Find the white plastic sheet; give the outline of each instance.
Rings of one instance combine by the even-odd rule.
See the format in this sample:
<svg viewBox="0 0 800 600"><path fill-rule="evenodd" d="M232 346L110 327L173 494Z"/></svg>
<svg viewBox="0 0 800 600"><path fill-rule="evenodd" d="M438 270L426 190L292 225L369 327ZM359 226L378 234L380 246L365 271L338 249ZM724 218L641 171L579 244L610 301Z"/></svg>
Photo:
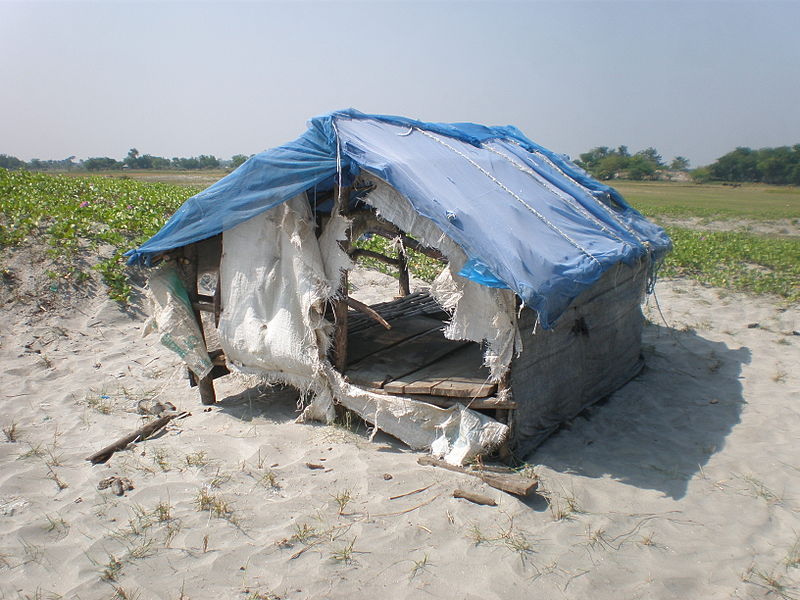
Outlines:
<svg viewBox="0 0 800 600"><path fill-rule="evenodd" d="M148 283L148 290L154 314L145 327L145 335L154 330L159 333L161 343L174 352L182 359L198 378L204 378L211 370L213 365L207 352L203 337L196 320L186 290L173 266L169 263L152 269Z"/></svg>

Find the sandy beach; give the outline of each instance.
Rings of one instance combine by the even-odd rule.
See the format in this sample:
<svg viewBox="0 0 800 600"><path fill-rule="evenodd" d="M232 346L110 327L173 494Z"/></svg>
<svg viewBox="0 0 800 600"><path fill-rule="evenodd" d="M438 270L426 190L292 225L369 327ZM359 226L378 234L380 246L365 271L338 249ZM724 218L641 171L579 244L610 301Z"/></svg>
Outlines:
<svg viewBox="0 0 800 600"><path fill-rule="evenodd" d="M219 404L206 409L186 380L180 362L152 336L142 337L145 307L140 292L127 312L106 298L101 285L88 283L78 290L36 294L41 278L21 249L14 252L15 271L4 280L4 317L0 325L2 436L0 440L0 598L167 598L461 598L800 598L800 309L775 300L705 288L686 280L661 280L646 306L645 372L607 400L576 417L527 459L540 479L539 492L523 501L464 475L417 465L418 454L380 432L371 442L364 428L296 423L298 397L291 389L256 387L234 376L217 380ZM172 422L162 434L114 455L107 464L93 466L84 458L144 423L138 408L168 402L191 415ZM357 278L355 296L365 299L394 282L375 272ZM457 488L490 496L498 506L481 506L452 496Z"/></svg>

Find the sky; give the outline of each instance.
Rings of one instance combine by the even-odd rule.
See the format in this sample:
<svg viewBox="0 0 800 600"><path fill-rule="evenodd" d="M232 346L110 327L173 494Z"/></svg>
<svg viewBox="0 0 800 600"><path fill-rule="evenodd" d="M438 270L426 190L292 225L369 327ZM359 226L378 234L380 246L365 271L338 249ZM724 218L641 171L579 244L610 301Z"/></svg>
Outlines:
<svg viewBox="0 0 800 600"><path fill-rule="evenodd" d="M679 154L701 167L738 146L760 147L800 144L800 2L664 1L506 1L358 2L296 0L289 2L152 2L142 1L52 2L0 0L0 152L26 160L105 156L122 159L133 146L143 153L167 157L212 154L220 158L256 153L296 138L310 117L346 107L372 113L403 115L427 121L464 122L517 126L532 140L573 158L593 147L627 145L632 152L653 146L668 160Z"/></svg>

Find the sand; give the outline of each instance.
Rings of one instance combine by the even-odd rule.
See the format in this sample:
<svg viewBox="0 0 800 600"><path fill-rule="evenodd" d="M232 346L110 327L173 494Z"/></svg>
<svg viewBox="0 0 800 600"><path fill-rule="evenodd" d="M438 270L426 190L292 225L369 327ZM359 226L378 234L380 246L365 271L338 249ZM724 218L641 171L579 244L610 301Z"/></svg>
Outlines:
<svg viewBox="0 0 800 600"><path fill-rule="evenodd" d="M67 294L8 293L33 285L20 266L4 285L6 302L0 329L2 423L5 434L0 439L0 598L402 598L747 598L800 596L800 336L800 310L773 300L723 292L683 280L659 281L656 294L664 317L648 301L644 348L647 370L611 398L574 419L528 458L541 480L541 493L522 501L462 475L417 465L418 455L382 433L370 441L364 429L295 423L297 396L291 390L254 387L232 377L217 380L219 405L204 409L177 360L152 337L141 337L144 319L138 308L125 312L104 298L100 285ZM171 424L163 434L117 454L105 465L91 466L84 457L142 424L136 405L155 398L192 414ZM362 299L371 300L396 284L372 272L357 282ZM499 506L480 506L451 496L456 487L491 496ZM97 485L110 476L128 479L134 487L120 496Z"/></svg>

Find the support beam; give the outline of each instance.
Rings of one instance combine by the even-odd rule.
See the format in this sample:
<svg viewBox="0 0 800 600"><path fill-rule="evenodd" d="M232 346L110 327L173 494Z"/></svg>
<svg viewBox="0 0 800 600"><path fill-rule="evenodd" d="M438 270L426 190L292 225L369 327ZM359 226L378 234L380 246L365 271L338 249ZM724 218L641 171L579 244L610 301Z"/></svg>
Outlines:
<svg viewBox="0 0 800 600"><path fill-rule="evenodd" d="M410 295L410 278L408 264L408 258L403 244L398 251L399 257L399 295L403 297Z"/></svg>
<svg viewBox="0 0 800 600"><path fill-rule="evenodd" d="M348 320L348 272L343 271L338 296L333 305L333 311L335 319L334 342L334 366L342 373L346 370L347 364ZM346 216L349 211L349 203L350 187L341 188L337 185L334 189L335 206L342 215ZM344 252L349 253L351 242L349 229L346 240L339 242Z"/></svg>
<svg viewBox="0 0 800 600"><path fill-rule="evenodd" d="M206 343L205 336L200 309L194 305L199 304L199 296L197 284L198 271L197 260L197 250L194 243L184 247L182 254L178 261L179 271L191 303L192 303L194 315L199 327L204 344ZM197 386L199 390L202 404L207 405L212 405L216 403L216 397L212 378L207 376L197 380Z"/></svg>

